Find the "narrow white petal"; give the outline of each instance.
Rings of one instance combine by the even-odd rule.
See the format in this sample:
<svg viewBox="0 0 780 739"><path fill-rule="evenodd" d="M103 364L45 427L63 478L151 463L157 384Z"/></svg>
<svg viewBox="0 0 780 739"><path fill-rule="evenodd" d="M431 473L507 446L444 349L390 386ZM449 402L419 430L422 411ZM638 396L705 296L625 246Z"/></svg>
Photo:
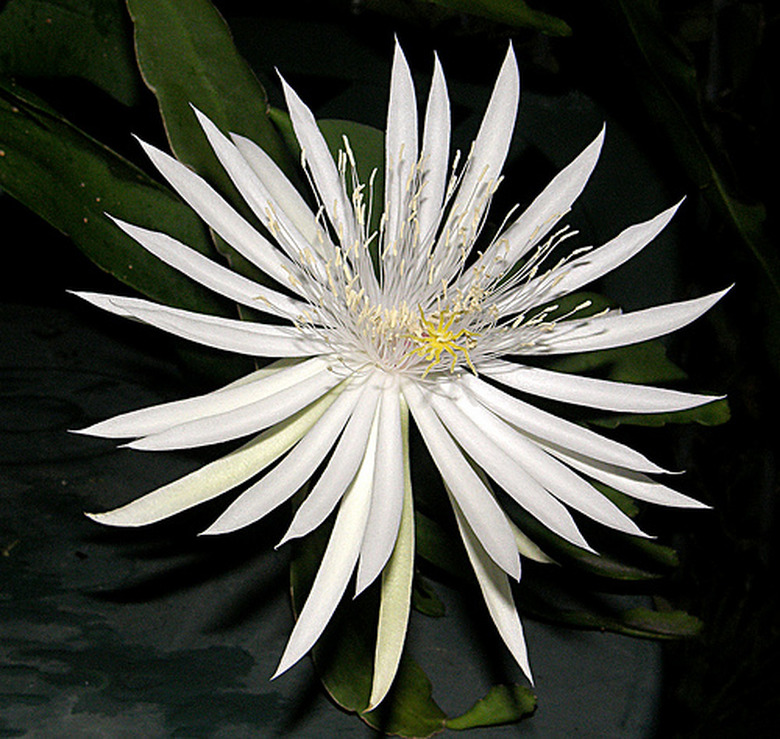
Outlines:
<svg viewBox="0 0 780 739"><path fill-rule="evenodd" d="M451 498L461 536L489 612L504 643L528 679L533 682L522 626L514 602L509 580L503 570L497 566L487 554L454 497Z"/></svg>
<svg viewBox="0 0 780 739"><path fill-rule="evenodd" d="M492 274L498 274L514 264L531 248L540 242L552 229L559 220L570 211L571 207L583 190L598 160L604 140L605 128L601 132L588 147L564 169L556 175L543 191L506 231L487 249L484 256L475 266L486 265ZM466 279L470 280L473 274L473 268L466 273Z"/></svg>
<svg viewBox="0 0 780 739"><path fill-rule="evenodd" d="M611 411L630 413L667 413L696 407L719 399L719 397L688 393L664 388L598 379L526 366L499 360L480 366L480 372L503 384L520 391L558 401Z"/></svg>
<svg viewBox="0 0 780 739"><path fill-rule="evenodd" d="M318 527L329 515L355 477L363 460L379 399L379 382L370 382L360 402L351 417L325 469L296 512L289 528L277 546L278 547L291 539L303 536Z"/></svg>
<svg viewBox="0 0 780 739"><path fill-rule="evenodd" d="M138 140L152 162L178 193L198 214L208 225L238 252L278 282L295 290L298 283L291 279L298 271L293 264L244 219L204 180L175 159L156 148Z"/></svg>
<svg viewBox="0 0 780 739"><path fill-rule="evenodd" d="M221 412L175 425L160 432L148 435L127 444L129 448L148 451L156 451L198 447L233 440L258 431L286 419L336 386L341 381L331 372L325 369L293 385L252 402Z"/></svg>
<svg viewBox="0 0 780 739"><path fill-rule="evenodd" d="M392 68L385 143L385 212L387 219L385 230L386 244L391 247L398 241L401 227L406 227L408 195L408 189L412 184L412 174L417 165L418 149L418 139L417 106L413 82L409 68L398 41L396 41Z"/></svg>
<svg viewBox="0 0 780 739"><path fill-rule="evenodd" d="M581 321L573 320L559 323L543 342L523 351L527 354L560 354L589 351L618 347L652 339L671 333L691 323L707 311L727 293L730 288L703 297L654 307L625 314L613 313Z"/></svg>
<svg viewBox="0 0 780 739"><path fill-rule="evenodd" d="M74 294L103 309L121 316L131 317L180 337L211 347L246 355L266 357L309 356L329 351L327 344L323 339L299 328L268 325L198 313L157 304L141 299L81 292Z"/></svg>
<svg viewBox="0 0 780 739"><path fill-rule="evenodd" d="M484 455L489 455L483 467L488 474L504 472L504 481L495 478L518 502L549 528L573 543L582 546L582 537L567 512L543 491L548 492L564 503L601 524L634 536L646 536L631 519L606 497L569 468L559 462L531 440L496 416L472 398L454 390L452 399L445 399L433 405L449 428L458 430L452 434L478 463L482 464ZM499 456L488 442L504 454ZM533 482L537 483L544 489L534 488ZM572 533L576 536L577 541L570 538Z"/></svg>
<svg viewBox="0 0 780 739"><path fill-rule="evenodd" d="M308 652L318 639L331 617L342 597L357 561L369 513L377 447L377 424L374 423L362 463L356 476L343 498L330 538L311 589L293 630L278 667L272 679L289 669Z"/></svg>
<svg viewBox="0 0 780 739"><path fill-rule="evenodd" d="M298 319L308 305L257 283L234 272L165 234L129 224L109 216L122 230L134 239L148 251L187 276L223 296L254 309L291 320Z"/></svg>
<svg viewBox="0 0 780 739"><path fill-rule="evenodd" d="M337 397L337 391L333 390L292 417L268 430L232 453L151 492L123 506L104 513L86 514L95 521L108 525L130 527L141 526L157 522L216 497L232 489L253 477L291 448L311 428Z"/></svg>
<svg viewBox="0 0 780 739"><path fill-rule="evenodd" d="M318 229L315 216L297 190L270 156L253 141L243 136L236 134L230 134L233 141L241 154L261 181L277 205L285 214L308 243L316 248L318 236Z"/></svg>
<svg viewBox="0 0 780 739"><path fill-rule="evenodd" d="M134 438L161 432L177 425L228 411L263 399L279 391L290 387L324 370L328 364L321 359L316 357L308 360L287 360L284 364L276 363L270 367L261 369L243 379L242 383L234 383L207 394L132 411L95 424L78 432L82 434L107 438Z"/></svg>
<svg viewBox="0 0 780 739"><path fill-rule="evenodd" d="M392 378L390 383L383 390L378 412L378 447L381 452L377 457L370 513L361 550L356 582L356 596L376 579L392 554L401 520L404 495L404 463L399 390L397 378Z"/></svg>
<svg viewBox="0 0 780 739"><path fill-rule="evenodd" d="M648 460L645 456L626 446L576 424L541 410L510 395L469 374L464 374L461 379L465 387L473 396L499 416L526 434L541 440L549 442L556 447L577 453L592 459L643 472L662 473L667 471Z"/></svg>
<svg viewBox="0 0 780 739"><path fill-rule="evenodd" d="M260 221L273 235L275 239L293 261L301 262L303 254L309 246L306 237L300 233L294 224L286 215L285 211L272 197L261 180L238 150L235 144L207 117L198 110L194 109L197 118L215 154L238 191Z"/></svg>
<svg viewBox="0 0 780 739"><path fill-rule="evenodd" d="M556 281L555 289L544 296L547 301L552 301L563 295L570 293L608 273L627 261L645 247L665 228L676 212L682 201L681 201L647 221L628 227L613 239L602 246L571 261L561 270L562 274Z"/></svg>
<svg viewBox="0 0 780 739"><path fill-rule="evenodd" d="M434 232L441 218L441 213L449 172L448 168L449 160L451 123L450 116L450 106L446 83L441 65L437 55L435 61L433 78L426 109L421 162L423 177L423 187L419 205L418 218L421 235L425 243Z"/></svg>
<svg viewBox="0 0 780 739"><path fill-rule="evenodd" d="M385 698L395 678L403 650L409 617L414 569L415 535L413 501L409 455L409 428L408 409L400 398L401 407L403 484L403 508L396 542L391 558L382 573L382 584L371 692L367 710L373 709Z"/></svg>
<svg viewBox="0 0 780 739"><path fill-rule="evenodd" d="M352 247L357 237L357 228L352 207L343 185L333 158L312 113L290 86L281 78L284 94L294 130L315 185L327 214L340 241L347 247Z"/></svg>
<svg viewBox="0 0 780 739"><path fill-rule="evenodd" d="M474 195L491 183L495 185L500 174L507 154L513 133L519 100L520 88L519 74L513 49L510 44L487 107L453 205L453 211L462 213L469 209L467 204L480 200Z"/></svg>
<svg viewBox="0 0 780 739"><path fill-rule="evenodd" d="M430 406L429 400L420 388L413 382L403 381L402 391L425 443L444 481L448 486L480 541L490 556L503 570L516 579L520 578L520 562L513 534L506 516L491 493L458 448Z"/></svg>
<svg viewBox="0 0 780 739"><path fill-rule="evenodd" d="M332 447L361 396L360 390L348 387L328 409L287 456L267 474L242 493L216 520L203 534L209 535L226 533L242 528L259 520L295 494L312 475Z"/></svg>
<svg viewBox="0 0 780 739"><path fill-rule="evenodd" d="M645 475L601 462L583 458L578 455L566 452L559 449L549 448L550 453L559 458L567 464L592 478L634 498L652 503L671 507L704 509L710 507L699 501L654 481Z"/></svg>
<svg viewBox="0 0 780 739"><path fill-rule="evenodd" d="M439 396L432 392L431 404L446 428L467 454L518 503L546 527L574 545L593 551L579 530L567 509L506 452L493 441L489 433L473 422L458 408L456 400Z"/></svg>

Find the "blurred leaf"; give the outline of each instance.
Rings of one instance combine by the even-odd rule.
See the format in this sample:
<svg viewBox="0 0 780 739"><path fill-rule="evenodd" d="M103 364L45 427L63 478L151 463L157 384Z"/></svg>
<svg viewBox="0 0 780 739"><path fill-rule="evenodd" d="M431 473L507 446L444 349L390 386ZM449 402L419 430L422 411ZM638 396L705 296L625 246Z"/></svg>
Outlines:
<svg viewBox="0 0 780 739"><path fill-rule="evenodd" d="M514 723L531 714L535 711L537 703L536 697L532 690L525 686L513 685L494 685L483 698L479 700L466 712L460 716L446 720L446 726L450 729L459 730Z"/></svg>
<svg viewBox="0 0 780 739"><path fill-rule="evenodd" d="M140 226L162 229L203 253L213 255L213 249L197 216L172 193L151 179L136 167L85 134L15 86L11 88L0 87L0 186L67 236L94 262L126 284L152 298L171 305L223 315L234 314L230 304L161 262L123 233L106 217L105 212Z"/></svg>
<svg viewBox="0 0 780 739"><path fill-rule="evenodd" d="M465 553L457 540L453 537L438 523L418 510L415 510L415 517L417 554L446 573L457 578L461 578L466 570Z"/></svg>
<svg viewBox="0 0 780 739"><path fill-rule="evenodd" d="M566 22L559 18L531 8L524 0L421 0L423 2L441 6L453 11L481 17L491 21L501 23L520 28L528 28L552 36L571 36L571 29Z"/></svg>
<svg viewBox="0 0 780 739"><path fill-rule="evenodd" d="M415 578L412 593L412 605L415 610L427 616L436 618L443 617L446 613L446 608L444 604L438 596L429 582L418 574Z"/></svg>
<svg viewBox="0 0 780 739"><path fill-rule="evenodd" d="M137 101L140 90L140 81L134 60L129 26L123 0L15 0L5 4L0 15L0 73L9 76L40 77L77 77L89 81L125 105L130 106Z"/></svg>
<svg viewBox="0 0 780 739"><path fill-rule="evenodd" d="M530 581L522 589L519 604L523 612L532 617L570 628L607 631L634 637L657 639L673 639L694 637L700 632L702 625L700 620L683 611L675 610L656 610L643 606L625 608L620 602L612 597L588 592L575 593L575 588L558 584L549 579L542 583L537 580Z"/></svg>
<svg viewBox="0 0 780 739"><path fill-rule="evenodd" d="M776 320L780 289L780 255L774 247L766 230L766 209L763 203L744 203L731 192L722 168L713 160L713 153L721 150L703 120L695 68L683 47L663 28L656 4L649 1L601 0L607 12L621 18L618 29L631 41L642 70L634 76L636 89L653 121L664 132L667 141L689 176L723 218L731 224L751 251L767 280L768 291L775 308L766 312ZM777 344L771 335L768 343Z"/></svg>
<svg viewBox="0 0 780 739"><path fill-rule="evenodd" d="M358 713L367 724L387 734L423 738L439 731L444 727L445 715L432 698L430 680L406 651L402 657L397 676L389 694L377 709L366 713L371 687L378 604L376 588L371 588L354 600L345 599L312 652L315 667L326 690L335 702L347 711ZM297 544L291 565L291 587L293 606L296 614L300 612L320 563L328 538L327 527L320 527Z"/></svg>

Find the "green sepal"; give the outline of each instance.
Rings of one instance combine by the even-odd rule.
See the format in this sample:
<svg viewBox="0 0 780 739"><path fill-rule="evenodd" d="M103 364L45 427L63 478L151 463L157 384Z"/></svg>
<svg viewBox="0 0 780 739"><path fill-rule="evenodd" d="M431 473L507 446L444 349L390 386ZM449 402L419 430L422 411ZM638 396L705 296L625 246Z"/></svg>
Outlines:
<svg viewBox="0 0 780 739"><path fill-rule="evenodd" d="M529 687L517 685L494 685L483 698L479 699L470 709L460 716L448 719L446 723L447 729L460 730L515 723L530 715L535 711L537 704L537 697Z"/></svg>

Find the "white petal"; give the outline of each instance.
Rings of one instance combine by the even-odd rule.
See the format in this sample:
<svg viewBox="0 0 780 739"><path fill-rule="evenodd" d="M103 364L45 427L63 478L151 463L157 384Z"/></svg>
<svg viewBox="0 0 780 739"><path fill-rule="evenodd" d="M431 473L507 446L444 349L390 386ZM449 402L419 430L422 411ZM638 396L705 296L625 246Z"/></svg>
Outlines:
<svg viewBox="0 0 780 739"><path fill-rule="evenodd" d="M605 129L603 129L589 146L564 169L556 175L544 190L521 215L486 251L484 256L475 266L486 265L492 274L498 274L514 264L531 248L542 240L562 217L568 213L572 205L582 192L598 160L604 139ZM466 273L466 279L470 280L473 275L473 268Z"/></svg>
<svg viewBox="0 0 780 739"><path fill-rule="evenodd" d="M510 44L500 71L476 138L473 149L453 204L453 212L462 213L473 208L476 201L480 200L476 193L484 190L489 183L495 184L500 175L512 139L519 100L520 86L518 69L513 49Z"/></svg>
<svg viewBox="0 0 780 739"><path fill-rule="evenodd" d="M526 510L550 530L577 546L592 551L565 506L549 493L522 467L506 452L493 441L489 434L468 418L458 407L456 399L444 398L432 392L431 404L447 429L468 455L497 483Z"/></svg>
<svg viewBox="0 0 780 739"><path fill-rule="evenodd" d="M331 512L356 475L366 452L366 447L376 412L379 395L379 383L370 381L363 397L351 417L325 469L297 511L289 528L277 546L278 547L293 538L297 538L305 535L319 526Z"/></svg>
<svg viewBox="0 0 780 739"><path fill-rule="evenodd" d="M141 497L123 506L104 513L86 514L95 521L106 525L135 527L157 522L216 497L239 485L259 473L293 446L311 427L327 409L338 395L333 390L294 416L264 432L234 452Z"/></svg>
<svg viewBox="0 0 780 739"><path fill-rule="evenodd" d="M396 39L392 69L385 144L385 212L387 219L385 230L385 239L388 246L395 244L399 237L399 228L406 227L408 195L408 189L412 184L411 176L417 164L418 151L417 114L417 106L413 82L408 65L399 44Z"/></svg>
<svg viewBox="0 0 780 739"><path fill-rule="evenodd" d="M308 241L287 216L283 208L276 203L261 180L255 173L230 139L222 133L210 119L194 108L196 116L215 154L238 191L260 221L271 232L278 243L284 249L291 260L301 262L303 254L310 245Z"/></svg>
<svg viewBox="0 0 780 739"><path fill-rule="evenodd" d="M600 379L546 370L497 360L480 367L480 372L503 384L520 391L554 400L605 410L629 413L667 413L696 407L719 399L719 397L687 393L669 389Z"/></svg>
<svg viewBox="0 0 780 739"><path fill-rule="evenodd" d="M175 159L156 148L139 140L139 142L153 163L179 194L198 214L208 225L238 252L278 282L295 290L298 283L290 278L299 273L295 266L245 220L204 180Z"/></svg>
<svg viewBox="0 0 780 739"><path fill-rule="evenodd" d="M361 550L356 582L356 596L375 580L382 570L393 552L400 523L404 496L404 462L399 391L397 377L383 390L378 415L378 446L380 453L377 457L370 513Z"/></svg>
<svg viewBox="0 0 780 739"><path fill-rule="evenodd" d="M279 391L290 387L326 369L328 364L316 357L305 361L286 360L285 364L275 363L270 367L261 369L241 381L207 394L132 411L95 424L78 432L82 434L107 438L132 438L158 433L177 425L217 414L261 400Z"/></svg>
<svg viewBox="0 0 780 739"><path fill-rule="evenodd" d="M109 216L119 227L151 253L196 281L221 295L239 303L260 311L292 320L298 318L308 306L304 303L261 285L234 272L165 234L135 226Z"/></svg>
<svg viewBox="0 0 780 739"><path fill-rule="evenodd" d="M427 237L432 236L439 222L449 173L448 169L451 125L450 118L450 106L446 83L438 55L435 59L434 72L426 110L421 161L423 177L423 187L419 205L418 220L423 243L427 243Z"/></svg>
<svg viewBox="0 0 780 739"><path fill-rule="evenodd" d="M397 539L391 558L382 573L382 583L371 692L367 710L373 709L385 698L393 682L401 659L409 617L414 569L415 543L415 529L409 455L409 431L408 410L401 399L401 421L403 442L402 457L404 485L402 514Z"/></svg>
<svg viewBox="0 0 780 739"><path fill-rule="evenodd" d="M583 539L570 517L554 500L550 501L547 491L564 503L594 520L602 524L631 535L646 536L629 517L605 496L570 469L549 455L534 442L504 422L475 400L455 391L452 399L445 399L433 405L438 413L440 406L449 420L442 419L448 427L457 428L466 443L457 434L452 432L470 455L469 443L474 449L473 459L481 464L483 459L478 455L487 453L497 456L486 440L503 452L503 457L482 465L486 472L492 475L497 463L503 468L510 487L496 477L497 481L525 508L552 530L578 546L582 546ZM542 493L529 482L529 477L543 488ZM569 538L572 532L578 540Z"/></svg>
<svg viewBox="0 0 780 739"><path fill-rule="evenodd" d="M350 387L345 390L287 456L267 474L242 493L217 519L203 534L207 535L228 533L254 523L295 494L312 475L332 447L361 396L360 391Z"/></svg>
<svg viewBox="0 0 780 739"><path fill-rule="evenodd" d="M325 552L310 592L298 618L273 679L291 667L309 651L321 634L336 608L345 590L358 558L369 512L377 446L377 430L374 422L363 461L357 475L344 496Z"/></svg>
<svg viewBox="0 0 780 739"><path fill-rule="evenodd" d="M299 328L269 325L193 312L157 304L141 299L81 292L74 294L107 311L126 317L131 317L180 337L211 347L246 355L263 357L306 356L322 353L328 353L329 349L326 342Z"/></svg>
<svg viewBox="0 0 780 739"><path fill-rule="evenodd" d="M282 210L308 243L316 248L318 236L318 229L314 215L298 191L287 178L284 173L269 155L254 142L246 137L236 134L230 134L233 141L241 154L261 181L278 206Z"/></svg>
<svg viewBox="0 0 780 739"><path fill-rule="evenodd" d="M541 410L523 402L471 375L464 374L460 380L474 397L499 416L513 425L526 434L548 442L557 447L580 454L588 458L643 472L662 473L667 471L653 463L636 451L588 429Z"/></svg>
<svg viewBox="0 0 780 739"><path fill-rule="evenodd" d="M425 443L444 481L448 486L480 541L492 559L513 578L520 579L520 562L512 531L504 513L491 493L458 448L430 406L429 400L414 382L403 381L402 391Z"/></svg>
<svg viewBox="0 0 780 739"><path fill-rule="evenodd" d="M252 402L221 412L175 425L160 432L148 435L127 444L129 448L148 451L155 451L191 448L230 441L266 428L291 416L326 393L341 381L330 371L325 369L291 386Z"/></svg>
<svg viewBox="0 0 780 739"><path fill-rule="evenodd" d="M357 228L351 204L346 193L332 156L312 113L282 77L283 90L294 131L299 143L326 212L340 241L347 247L352 247L357 237Z"/></svg>
<svg viewBox="0 0 780 739"><path fill-rule="evenodd" d="M674 215L682 201L647 221L630 226L606 244L583 255L548 273L543 274L529 281L522 289L508 295L496 304L498 309L502 314L512 311L513 297L521 298L523 294L533 294L544 282L552 282L552 288L538 290L540 302L548 303L581 287L590 283L624 263L640 251L656 237L666 226Z"/></svg>
<svg viewBox="0 0 780 739"><path fill-rule="evenodd" d="M613 313L581 321L573 320L559 323L544 342L539 342L523 352L527 354L560 354L607 349L641 342L671 333L687 325L702 315L728 292L728 289L695 299L658 306L625 314Z"/></svg>
<svg viewBox="0 0 780 739"><path fill-rule="evenodd" d="M493 561L485 551L466 518L453 497L452 502L462 539L488 609L501 637L512 655L529 680L533 682L522 626L515 606L510 583L505 573Z"/></svg>
<svg viewBox="0 0 780 739"><path fill-rule="evenodd" d="M634 472L612 465L583 458L575 454L568 453L558 449L550 448L549 451L567 464L594 479L639 500L671 507L707 509L709 506L659 483L640 473Z"/></svg>

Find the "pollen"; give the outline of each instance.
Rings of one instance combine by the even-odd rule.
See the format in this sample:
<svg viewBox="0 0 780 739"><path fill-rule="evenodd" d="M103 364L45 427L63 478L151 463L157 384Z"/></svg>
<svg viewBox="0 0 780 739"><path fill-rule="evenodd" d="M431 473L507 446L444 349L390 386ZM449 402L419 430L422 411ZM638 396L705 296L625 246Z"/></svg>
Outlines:
<svg viewBox="0 0 780 739"><path fill-rule="evenodd" d="M451 328L460 315L459 311L440 310L435 320L428 319L420 306L420 326L416 332L407 337L419 345L409 352L408 356L416 354L430 363L422 374L423 379L441 360L442 354L446 352L452 359L450 372L454 372L459 358L458 353L462 355L474 375L478 374L470 357L469 351L475 347L478 334L465 329L455 331Z"/></svg>

